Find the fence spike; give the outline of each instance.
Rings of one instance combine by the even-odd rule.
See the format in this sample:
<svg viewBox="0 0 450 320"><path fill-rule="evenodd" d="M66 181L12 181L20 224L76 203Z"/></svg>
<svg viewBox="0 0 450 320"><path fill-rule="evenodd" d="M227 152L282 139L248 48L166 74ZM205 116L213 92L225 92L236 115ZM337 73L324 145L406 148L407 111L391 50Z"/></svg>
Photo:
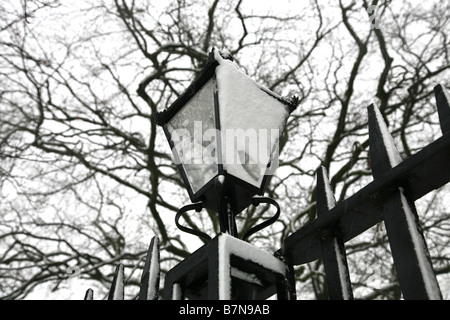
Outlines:
<svg viewBox="0 0 450 320"><path fill-rule="evenodd" d="M108 297L108 300L124 300L124 266L120 263L116 268L115 273Z"/></svg>
<svg viewBox="0 0 450 320"><path fill-rule="evenodd" d="M93 291L90 287L86 292L85 295L84 300L93 300Z"/></svg>
<svg viewBox="0 0 450 320"><path fill-rule="evenodd" d="M353 299L353 295L351 285L348 266L346 256L345 246L343 241L335 231L328 235L321 238L321 243L322 257L325 270L329 295L331 300L349 300ZM336 203L329 180L327 172L324 167L320 167L317 171L317 214L319 216L327 212L334 207Z"/></svg>
<svg viewBox="0 0 450 320"><path fill-rule="evenodd" d="M392 190L391 195L382 204L384 221L398 279L405 299L438 299L442 297L434 272L415 206L403 188L399 186L398 190ZM372 167L372 174L375 180L384 173L401 162L401 157L395 146L393 139L388 130L381 113L375 106L371 105L368 107L370 152Z"/></svg>
<svg viewBox="0 0 450 320"><path fill-rule="evenodd" d="M389 132L380 110L372 104L368 108L369 137L370 145L370 153L372 172L375 179L388 170L402 162L402 158L395 145L394 140Z"/></svg>
<svg viewBox="0 0 450 320"><path fill-rule="evenodd" d="M332 190L327 171L325 167L321 166L316 172L317 178L317 210L318 216L326 212L332 208L336 205L336 201Z"/></svg>
<svg viewBox="0 0 450 320"><path fill-rule="evenodd" d="M434 87L435 98L439 117L440 125L442 133L444 134L450 131L450 94L446 88L443 85L439 84Z"/></svg>
<svg viewBox="0 0 450 320"><path fill-rule="evenodd" d="M172 300L184 300L183 297L183 291L180 284L178 283L174 283L173 286Z"/></svg>
<svg viewBox="0 0 450 320"><path fill-rule="evenodd" d="M430 257L414 203L408 199L408 196L404 189L400 187L397 192L393 192L391 197L388 198L383 204L384 221L399 283L401 287L404 299L437 300L442 299L440 288L435 275Z"/></svg>
<svg viewBox="0 0 450 320"><path fill-rule="evenodd" d="M140 287L139 300L157 300L159 291L160 271L159 261L160 253L160 245L159 238L155 236L152 239L148 251L141 279Z"/></svg>

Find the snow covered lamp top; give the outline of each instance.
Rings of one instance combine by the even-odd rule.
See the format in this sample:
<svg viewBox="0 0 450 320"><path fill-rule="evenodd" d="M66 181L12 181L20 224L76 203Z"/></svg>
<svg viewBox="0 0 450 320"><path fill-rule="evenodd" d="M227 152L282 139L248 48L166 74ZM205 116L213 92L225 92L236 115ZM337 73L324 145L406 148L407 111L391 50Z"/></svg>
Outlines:
<svg viewBox="0 0 450 320"><path fill-rule="evenodd" d="M232 211L237 214L251 204L253 195L263 195L268 176L274 173L278 163L278 150L279 140L289 115L297 106L297 97L286 99L259 85L242 72L227 53L221 53L213 49L205 66L200 75L178 99L167 109L155 115L156 123L162 126L173 153L173 160L178 166L192 202L202 201L205 207L217 211L217 194L214 186L218 183L223 184L222 189L230 201Z"/></svg>

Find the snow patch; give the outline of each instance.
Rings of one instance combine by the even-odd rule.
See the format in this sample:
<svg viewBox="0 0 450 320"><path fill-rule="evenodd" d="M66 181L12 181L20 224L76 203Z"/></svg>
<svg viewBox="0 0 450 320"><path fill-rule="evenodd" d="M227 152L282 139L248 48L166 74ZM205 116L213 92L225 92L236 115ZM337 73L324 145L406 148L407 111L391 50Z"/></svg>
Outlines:
<svg viewBox="0 0 450 320"><path fill-rule="evenodd" d="M349 293L347 289L349 286L347 278L347 274L348 272L347 268L345 264L345 260L344 256L339 248L337 238L334 238L333 242L336 255L337 265L338 266L339 278L341 285L343 297L346 301L350 299L350 297Z"/></svg>
<svg viewBox="0 0 450 320"><path fill-rule="evenodd" d="M117 278L116 278L114 290L112 294L112 300L124 300L124 267L121 263L118 267Z"/></svg>
<svg viewBox="0 0 450 320"><path fill-rule="evenodd" d="M219 64L216 68L221 127L236 132L240 129L242 133L255 132L258 139L258 148L245 149L241 146L232 154L243 154L248 160L256 159L256 166L250 170L241 164L230 161L224 161L224 168L229 173L242 179L251 184L259 187L262 181L268 163L278 144L278 139L281 135L289 114L285 105L276 98L273 93L259 85L239 69L236 64L229 60L225 59L216 50L215 57ZM222 132L222 154L227 155L226 149L233 142L226 138L226 132ZM265 141L261 136L261 132L269 133L270 137ZM266 159L261 159L261 148L265 148ZM272 135L273 131L277 133L276 140Z"/></svg>
<svg viewBox="0 0 450 320"><path fill-rule="evenodd" d="M172 300L181 300L182 298L182 291L181 287L179 283L174 283L173 286L172 296Z"/></svg>
<svg viewBox="0 0 450 320"><path fill-rule="evenodd" d="M420 235L416 225L415 216L411 210L410 206L404 194L404 189L400 187L399 190L403 209L405 213L406 218L408 227L414 247L419 264L419 268L420 268L428 297L433 300L440 300L440 290L438 285L431 265L427 256L427 250L426 245L422 236Z"/></svg>
<svg viewBox="0 0 450 320"><path fill-rule="evenodd" d="M380 129L386 151L388 155L389 161L392 168L396 166L403 161L396 147L393 139L385 123L382 115L380 111L377 107L374 107L374 110L377 122Z"/></svg>
<svg viewBox="0 0 450 320"><path fill-rule="evenodd" d="M445 86L441 85L442 89L442 91L448 103L450 104L450 94L448 90L447 90Z"/></svg>
<svg viewBox="0 0 450 320"><path fill-rule="evenodd" d="M225 59L229 59L233 57L232 56L228 49L224 48L220 51L220 55Z"/></svg>
<svg viewBox="0 0 450 320"><path fill-rule="evenodd" d="M158 289L158 284L157 282L159 278L160 269L159 264L159 239L158 237L154 237L154 241L152 250L151 255L151 259L149 273L148 285L147 300L153 300L157 298Z"/></svg>
<svg viewBox="0 0 450 320"><path fill-rule="evenodd" d="M287 271L287 266L281 261L268 252L259 249L248 243L226 234L221 234L218 239L219 261L219 300L230 300L231 284L231 277L236 275L255 284L255 280L260 281L252 276L241 271L236 273L236 270L233 271L230 262L230 256L234 255L260 265L277 273L285 275Z"/></svg>
<svg viewBox="0 0 450 320"><path fill-rule="evenodd" d="M327 171L325 168L322 168L322 172L323 176L324 186L327 202L327 207L329 210L333 208L336 204L336 201L332 190L331 187Z"/></svg>
<svg viewBox="0 0 450 320"><path fill-rule="evenodd" d="M258 279L256 275L247 273L248 272L244 272L234 267L231 267L231 276L245 281L249 283L252 283L258 285L263 286L263 283Z"/></svg>

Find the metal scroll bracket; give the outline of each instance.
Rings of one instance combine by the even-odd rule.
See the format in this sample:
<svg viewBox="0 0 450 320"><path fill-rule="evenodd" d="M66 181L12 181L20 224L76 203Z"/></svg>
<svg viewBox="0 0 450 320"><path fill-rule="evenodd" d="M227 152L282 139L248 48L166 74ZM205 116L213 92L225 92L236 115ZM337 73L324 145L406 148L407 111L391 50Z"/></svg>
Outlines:
<svg viewBox="0 0 450 320"><path fill-rule="evenodd" d="M267 227L275 222L276 222L280 215L280 207L274 199L267 197L254 196L252 204L255 206L257 206L262 203L267 203L272 205L276 207L277 211L276 211L275 215L263 222L251 228L243 235L242 240L246 241L251 235Z"/></svg>
<svg viewBox="0 0 450 320"><path fill-rule="evenodd" d="M203 208L203 206L201 202L197 202L199 203L195 203L187 205L181 208L177 213L175 218L175 222L178 228L183 231L197 236L206 240L209 241L211 240L211 237L205 233L198 230L192 229L184 226L179 223L179 220L183 214L189 211L195 210L196 212L200 212Z"/></svg>
<svg viewBox="0 0 450 320"><path fill-rule="evenodd" d="M252 235L257 232L267 227L276 222L280 215L280 207L278 203L272 198L266 197L254 196L252 202L253 205L256 206L263 203L269 204L275 206L276 210L275 215L261 223L251 228L243 235L242 240L245 241ZM184 206L178 211L175 218L175 222L178 228L183 231L187 233L195 235L208 241L210 241L212 238L204 232L187 227L180 224L179 220L186 212L194 210L199 213L203 208L203 204L200 202Z"/></svg>

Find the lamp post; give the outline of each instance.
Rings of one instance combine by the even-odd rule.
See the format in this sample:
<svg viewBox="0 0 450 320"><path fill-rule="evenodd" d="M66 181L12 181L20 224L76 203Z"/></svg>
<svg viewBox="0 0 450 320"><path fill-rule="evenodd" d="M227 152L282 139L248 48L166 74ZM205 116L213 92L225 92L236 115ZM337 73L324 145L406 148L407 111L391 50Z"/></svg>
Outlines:
<svg viewBox="0 0 450 320"><path fill-rule="evenodd" d="M254 197L263 195L268 178L276 168L278 163L278 149L279 139L284 129L288 116L297 107L297 97L286 99L259 85L238 69L231 57L213 49L205 66L200 75L178 99L167 109L156 114L156 123L163 128L173 154L173 160L177 164L192 203L179 210L176 219L177 225L184 231L209 239L211 238L202 232L184 227L178 221L183 213L189 210L199 210L206 208L218 212L221 232L237 236L235 217L252 203L256 205L260 202L276 203L271 199Z"/></svg>
<svg viewBox="0 0 450 320"><path fill-rule="evenodd" d="M156 121L163 127L192 201L177 212L176 223L183 230L211 240L165 273L164 298L168 299L265 299L276 294L278 299L296 299L293 267L322 258L326 271L328 290L332 299L353 299L344 243L383 220L389 229L388 234L396 269L402 271L400 278L404 297L411 299L441 299L442 295L429 257L413 201L449 182L448 165L450 144L448 110L450 97L440 85L435 87L436 96L443 136L403 162L399 155L380 113L373 105L369 106L369 127L372 161L375 180L342 203L336 204L326 172L323 168L318 170L317 201L318 218L285 239L282 248L272 254L245 242L248 236L275 221L281 209L273 199L262 197L268 176L275 167L277 144L289 114L294 110L298 102L296 98L285 99L260 86L240 72L232 62L213 50L207 63L201 74L181 97L167 110L156 115ZM256 205L265 202L277 207L276 216L250 230L239 240L233 218L251 203ZM150 244L141 281L140 299L157 299L159 288L159 241L155 236ZM183 213L190 210L201 211L204 207L218 211L221 223L221 233L213 238L200 231L181 226L178 221ZM109 299L123 299L123 265L118 265L110 292ZM267 314L249 304L248 314ZM92 300L93 293L89 288L84 299ZM275 138L268 138L268 131L274 134Z"/></svg>

